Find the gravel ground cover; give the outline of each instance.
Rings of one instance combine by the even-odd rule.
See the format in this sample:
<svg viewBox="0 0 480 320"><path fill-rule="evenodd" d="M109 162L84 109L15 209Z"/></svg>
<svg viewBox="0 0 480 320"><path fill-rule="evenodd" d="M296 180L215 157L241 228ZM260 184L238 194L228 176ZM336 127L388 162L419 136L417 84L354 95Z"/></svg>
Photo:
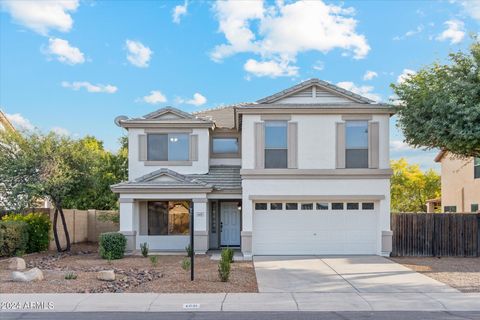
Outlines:
<svg viewBox="0 0 480 320"><path fill-rule="evenodd" d="M480 258L445 257L396 257L390 259L407 267L415 271L437 280L457 289L463 292L480 292Z"/></svg>
<svg viewBox="0 0 480 320"><path fill-rule="evenodd" d="M190 271L184 271L180 265L185 255L159 255L157 267L152 266L150 260L141 256L128 256L119 260L114 260L110 263L106 260L100 258L97 251L97 245L89 244L73 245L71 253L58 253L51 251L24 256L28 268L37 267L43 271L46 280L35 282L25 283L11 282L10 277L11 271L7 270L8 259L0 259L0 293L77 293L100 292L141 292L174 293L258 292L254 268L252 262L233 262L229 282L221 282L218 277L218 261L212 261L207 255L197 255L195 261L195 282L190 282ZM117 280L109 282L97 280L96 275L99 270L115 270ZM70 280L65 279L65 275L73 271L78 278Z"/></svg>

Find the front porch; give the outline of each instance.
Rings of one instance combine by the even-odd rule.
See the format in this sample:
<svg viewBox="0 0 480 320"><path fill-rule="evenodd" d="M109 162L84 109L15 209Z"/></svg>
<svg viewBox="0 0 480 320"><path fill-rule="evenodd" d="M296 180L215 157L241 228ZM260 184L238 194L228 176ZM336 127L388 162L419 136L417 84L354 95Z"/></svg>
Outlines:
<svg viewBox="0 0 480 320"><path fill-rule="evenodd" d="M128 251L132 252L139 250L142 243L147 243L151 252L175 252L184 251L190 242L190 207L193 206L194 218L194 249L196 253L204 254L210 249L218 249L222 247L228 247L241 248L242 238L242 204L241 181L238 166L211 166L208 174L197 174L183 175L168 169L160 169L137 179L112 186L112 190L120 194L120 230L128 239Z"/></svg>

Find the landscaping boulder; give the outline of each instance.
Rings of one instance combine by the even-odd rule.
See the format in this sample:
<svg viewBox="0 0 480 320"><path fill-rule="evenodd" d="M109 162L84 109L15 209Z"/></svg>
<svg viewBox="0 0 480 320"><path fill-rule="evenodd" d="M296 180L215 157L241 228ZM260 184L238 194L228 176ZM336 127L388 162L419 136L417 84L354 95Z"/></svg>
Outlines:
<svg viewBox="0 0 480 320"><path fill-rule="evenodd" d="M97 279L105 281L114 281L115 279L115 274L114 270L102 270L104 271L99 271L97 274Z"/></svg>
<svg viewBox="0 0 480 320"><path fill-rule="evenodd" d="M22 270L26 269L26 264L24 258L14 257L10 259L10 260L8 268L10 270Z"/></svg>
<svg viewBox="0 0 480 320"><path fill-rule="evenodd" d="M43 273L40 269L36 268L33 268L28 271L24 272L16 271L12 272L11 277L13 282L22 282L39 281L44 279Z"/></svg>

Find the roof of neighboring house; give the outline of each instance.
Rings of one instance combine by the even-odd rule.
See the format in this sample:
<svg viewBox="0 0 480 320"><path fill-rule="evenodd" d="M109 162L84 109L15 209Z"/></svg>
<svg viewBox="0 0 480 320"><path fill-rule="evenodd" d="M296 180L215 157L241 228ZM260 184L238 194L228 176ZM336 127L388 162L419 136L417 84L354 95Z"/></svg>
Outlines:
<svg viewBox="0 0 480 320"><path fill-rule="evenodd" d="M446 150L441 150L436 156L434 159L435 162L439 162L441 161L443 157L447 152Z"/></svg>
<svg viewBox="0 0 480 320"><path fill-rule="evenodd" d="M169 169L162 168L153 172L131 181L124 182L111 186L112 191L117 192L124 192L127 190L133 190L158 189L162 190L175 189L183 189L201 190L207 192L214 190L223 191L236 190L241 189L240 166L211 166L210 171L206 174L196 174L184 175Z"/></svg>
<svg viewBox="0 0 480 320"><path fill-rule="evenodd" d="M336 93L346 97L359 103L372 104L376 102L372 100L352 92L335 85L322 80L315 78L313 78L302 82L296 85L266 97L259 100L256 102L262 104L271 103L289 95L294 92L299 91L312 85L316 85L322 88Z"/></svg>
<svg viewBox="0 0 480 320"><path fill-rule="evenodd" d="M14 127L3 112L0 109L0 125L4 127L5 128L15 131L15 129Z"/></svg>

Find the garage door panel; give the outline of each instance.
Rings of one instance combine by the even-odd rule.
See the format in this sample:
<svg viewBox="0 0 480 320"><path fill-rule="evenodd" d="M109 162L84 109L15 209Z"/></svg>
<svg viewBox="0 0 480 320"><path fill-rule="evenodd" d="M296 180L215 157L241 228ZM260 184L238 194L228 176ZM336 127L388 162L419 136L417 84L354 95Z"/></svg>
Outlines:
<svg viewBox="0 0 480 320"><path fill-rule="evenodd" d="M375 210L364 211L360 210L300 210L294 211L281 210L277 211L254 211L253 242L253 250L255 255L306 255L365 254L376 254L376 233L377 214Z"/></svg>

